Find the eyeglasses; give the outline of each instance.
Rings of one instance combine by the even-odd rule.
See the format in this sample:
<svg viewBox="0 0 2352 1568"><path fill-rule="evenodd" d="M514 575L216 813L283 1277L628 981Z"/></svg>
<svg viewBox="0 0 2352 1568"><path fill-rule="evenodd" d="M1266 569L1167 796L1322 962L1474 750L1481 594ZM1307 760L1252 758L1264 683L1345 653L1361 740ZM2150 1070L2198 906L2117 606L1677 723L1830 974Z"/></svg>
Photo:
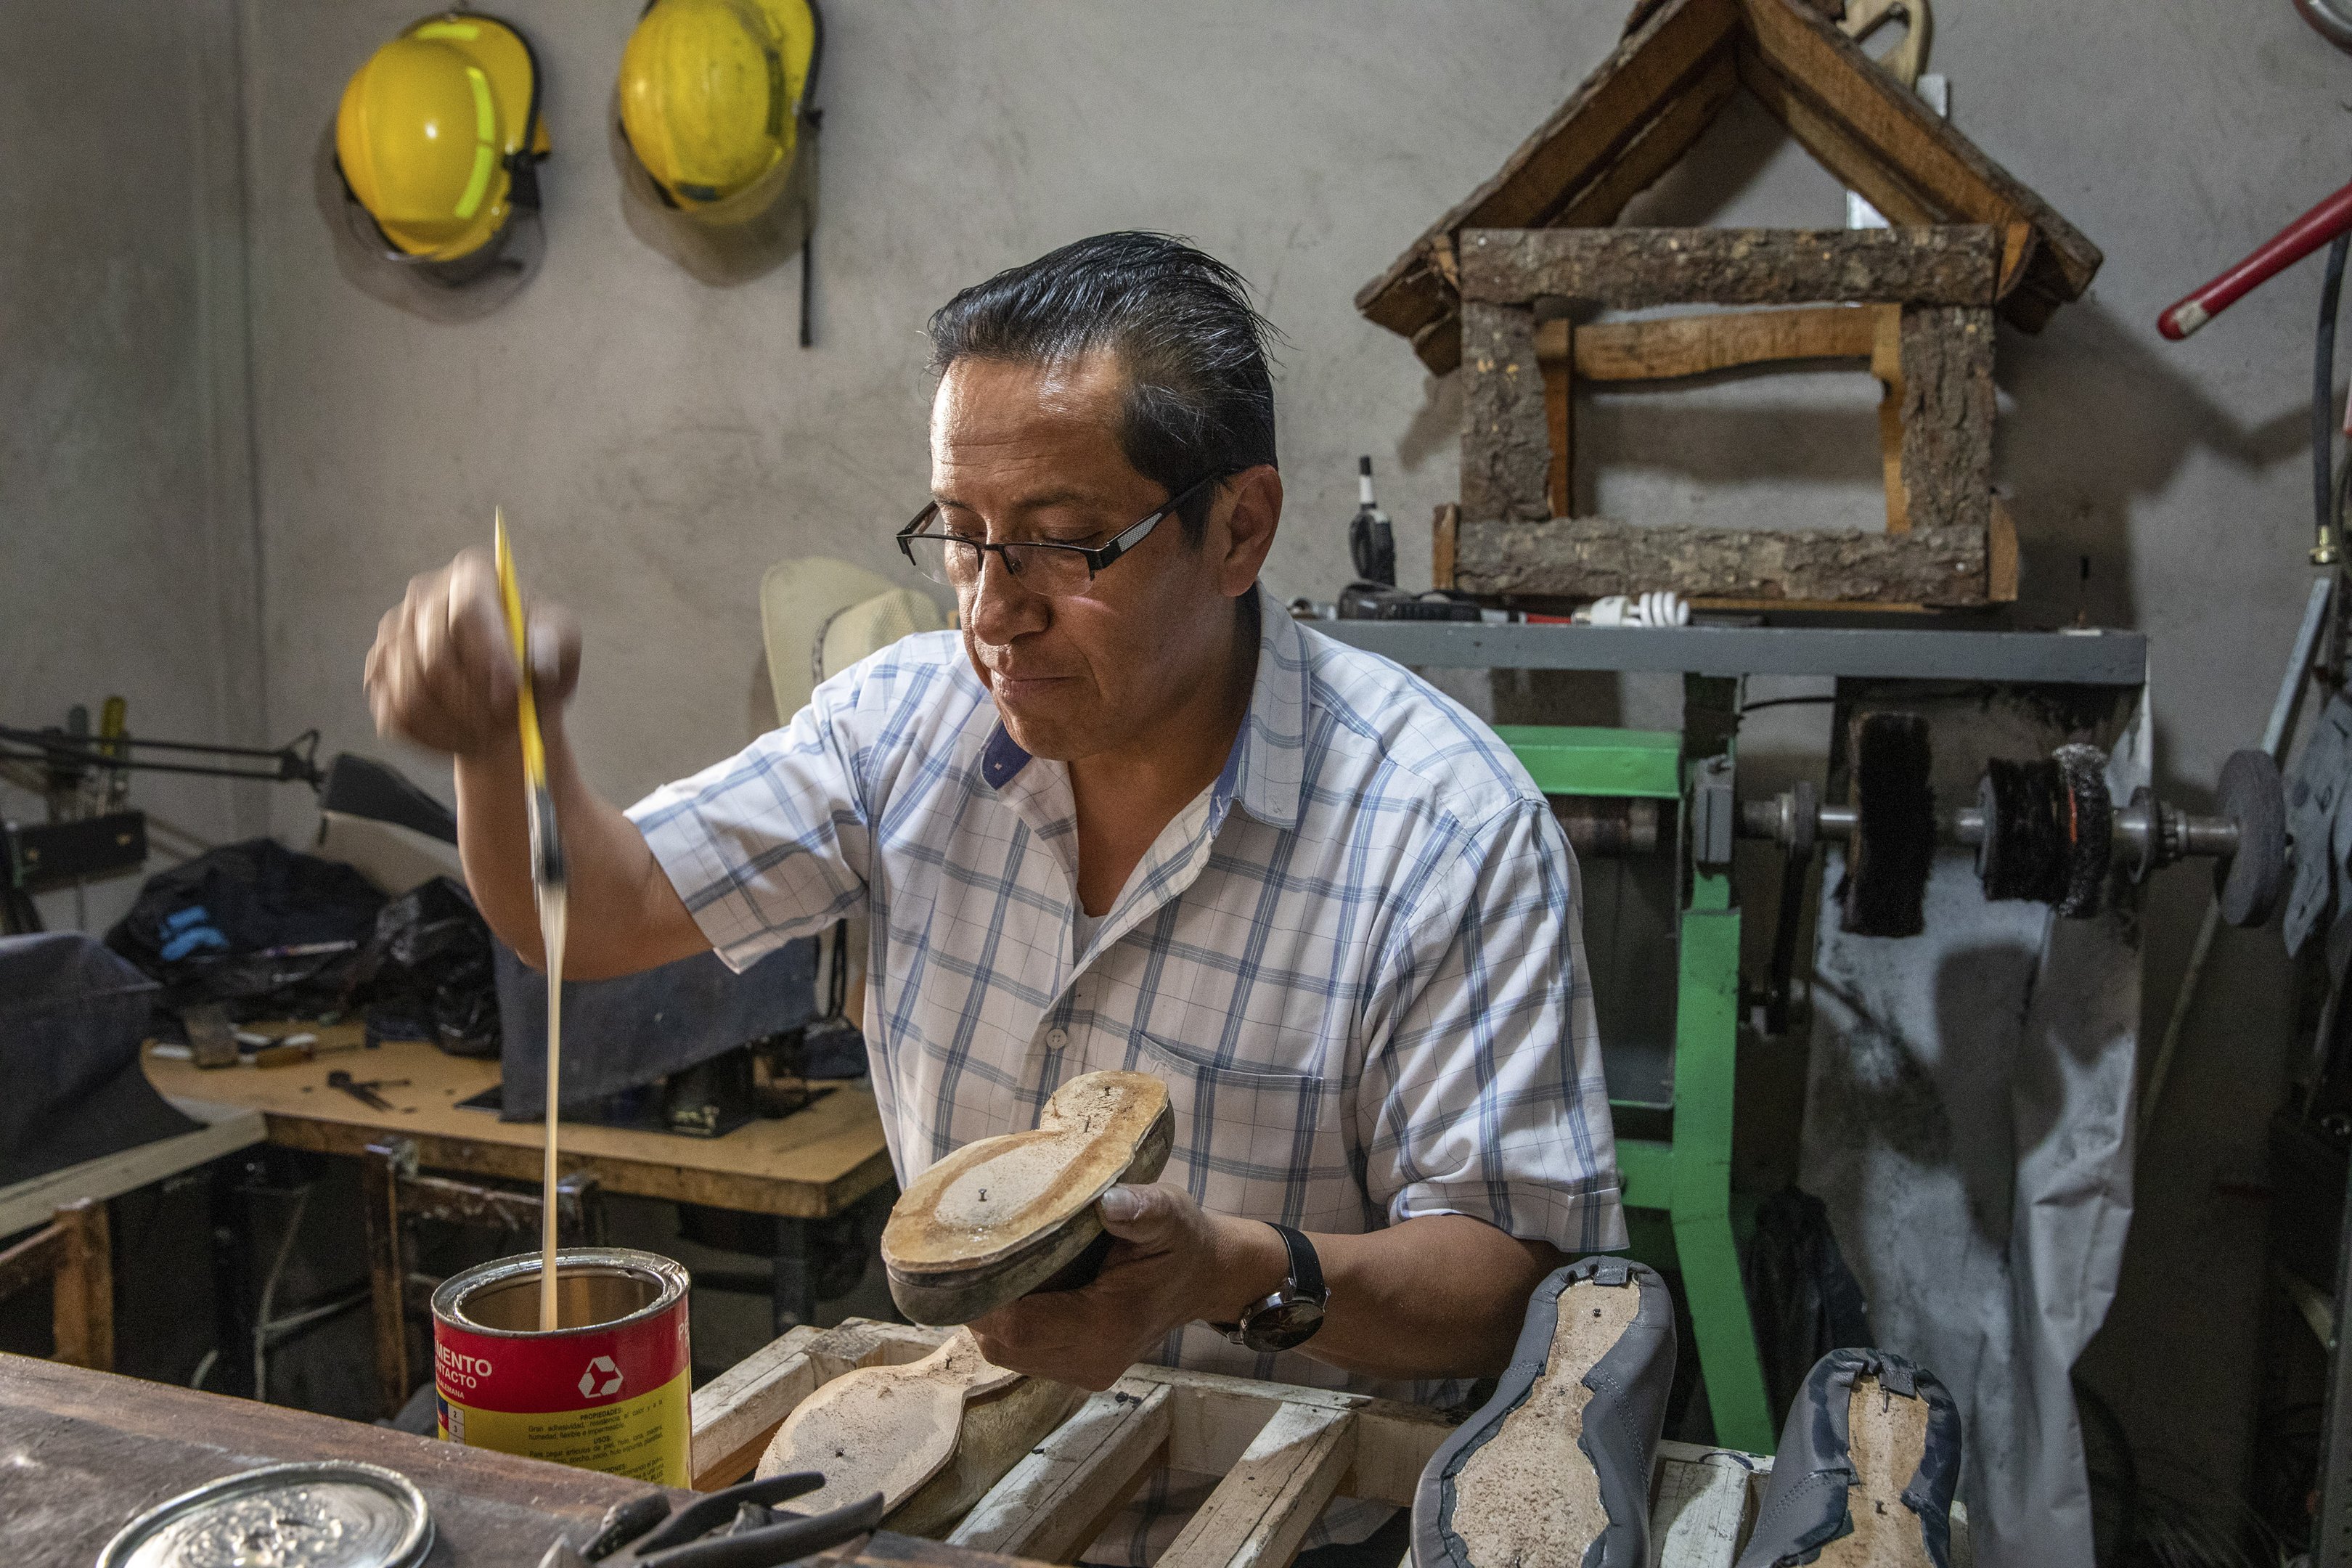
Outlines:
<svg viewBox="0 0 2352 1568"><path fill-rule="evenodd" d="M1223 477L1213 474L1198 481L1098 547L1039 542L992 542L951 534L923 531L940 516L941 507L935 500L899 531L897 541L907 560L928 578L961 589L978 580L984 552L996 552L1006 571L1028 591L1046 596L1065 596L1083 592L1097 574L1141 543L1160 522Z"/></svg>

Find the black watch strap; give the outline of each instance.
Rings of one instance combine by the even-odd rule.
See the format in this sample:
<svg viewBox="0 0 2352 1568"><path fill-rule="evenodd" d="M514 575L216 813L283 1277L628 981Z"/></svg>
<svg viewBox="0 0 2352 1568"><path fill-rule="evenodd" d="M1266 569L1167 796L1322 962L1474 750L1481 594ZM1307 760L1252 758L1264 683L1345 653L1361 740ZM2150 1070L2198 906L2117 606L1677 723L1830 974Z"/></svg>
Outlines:
<svg viewBox="0 0 2352 1568"><path fill-rule="evenodd" d="M1305 1236L1296 1229L1275 1222L1266 1222L1281 1237L1288 1254L1289 1268L1286 1288L1301 1295L1312 1298L1319 1304L1327 1299L1328 1293L1318 1254Z"/></svg>

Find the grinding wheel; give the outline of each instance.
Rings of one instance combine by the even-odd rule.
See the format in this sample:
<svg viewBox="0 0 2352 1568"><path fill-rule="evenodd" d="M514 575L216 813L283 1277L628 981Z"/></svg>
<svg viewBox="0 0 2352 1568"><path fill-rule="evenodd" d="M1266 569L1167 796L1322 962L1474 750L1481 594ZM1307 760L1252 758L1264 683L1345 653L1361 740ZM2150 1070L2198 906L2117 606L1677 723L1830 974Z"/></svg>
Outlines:
<svg viewBox="0 0 2352 1568"><path fill-rule="evenodd" d="M2239 840L2237 853L2215 865L2216 895L2222 918L2234 927L2256 926L2266 921L2284 888L2288 872L2284 803L2279 770L2263 750L2243 749L2231 753L2221 771L2216 802L2217 813L2238 824Z"/></svg>
<svg viewBox="0 0 2352 1568"><path fill-rule="evenodd" d="M1843 930L1855 935L1900 937L1916 935L1924 930L1924 895L1937 841L1930 773L1932 760L1928 723L1917 715L1895 711L1854 714L1849 728L1851 764L1849 800L1857 812L1841 892Z"/></svg>
<svg viewBox="0 0 2352 1568"><path fill-rule="evenodd" d="M2066 848L2063 861L2064 887L2054 905L2058 915L2084 919L2097 912L2110 868L2113 831L2113 805L2105 778L2108 757L2097 748L2084 743L2059 747L2051 758L2059 772L2062 787L2059 821Z"/></svg>

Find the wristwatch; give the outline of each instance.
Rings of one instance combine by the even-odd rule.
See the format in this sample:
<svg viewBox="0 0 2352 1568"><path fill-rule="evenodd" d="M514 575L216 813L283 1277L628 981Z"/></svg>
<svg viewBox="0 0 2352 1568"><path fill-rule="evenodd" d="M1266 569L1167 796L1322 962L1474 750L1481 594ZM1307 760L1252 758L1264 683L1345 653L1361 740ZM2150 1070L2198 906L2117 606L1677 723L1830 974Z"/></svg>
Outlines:
<svg viewBox="0 0 2352 1568"><path fill-rule="evenodd" d="M1322 1327L1328 1294L1318 1257L1305 1235L1290 1227L1267 1221L1282 1238L1288 1255L1289 1272L1280 1289L1246 1307L1237 1321L1208 1324L1234 1343L1263 1353L1292 1349L1308 1341Z"/></svg>

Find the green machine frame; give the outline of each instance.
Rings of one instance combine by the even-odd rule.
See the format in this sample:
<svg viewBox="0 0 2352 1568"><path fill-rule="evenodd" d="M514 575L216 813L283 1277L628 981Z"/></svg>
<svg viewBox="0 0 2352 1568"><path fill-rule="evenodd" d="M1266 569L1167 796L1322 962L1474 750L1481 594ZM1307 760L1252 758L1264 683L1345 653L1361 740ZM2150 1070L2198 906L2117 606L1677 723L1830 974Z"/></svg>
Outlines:
<svg viewBox="0 0 2352 1568"><path fill-rule="evenodd" d="M1676 860L1681 874L1676 922L1676 983L1668 1136L1629 1136L1626 1124L1652 1108L1612 1101L1617 1152L1634 1254L1655 1267L1677 1268L1683 1279L1717 1443L1749 1452L1770 1453L1778 1439L1741 1276L1731 1173L1741 929L1727 864L1702 865L1695 854L1693 802L1703 773L1713 772L1727 801L1739 681L1686 676L1685 732L1540 726L1496 727L1547 795L1651 799L1678 803Z"/></svg>
<svg viewBox="0 0 2352 1568"><path fill-rule="evenodd" d="M1718 1441L1748 1451L1769 1453L1777 1438L1738 1269L1737 1229L1753 1218L1753 1206L1731 1188L1731 1144L1739 1004L1739 920L1728 879L1733 742L1741 685L1748 678L2144 687L2148 665L2145 636L2111 630L2093 637L1976 628L1721 625L1655 627L1344 620L1318 624L1324 634L1413 668L1679 674L1684 681L1683 732L1503 728L1541 788L1555 794L1678 800L1677 998L1670 1036L1675 1054L1664 1110L1643 1103L1614 1107L1619 1157L1635 1253L1654 1264L1672 1259L1682 1272Z"/></svg>

